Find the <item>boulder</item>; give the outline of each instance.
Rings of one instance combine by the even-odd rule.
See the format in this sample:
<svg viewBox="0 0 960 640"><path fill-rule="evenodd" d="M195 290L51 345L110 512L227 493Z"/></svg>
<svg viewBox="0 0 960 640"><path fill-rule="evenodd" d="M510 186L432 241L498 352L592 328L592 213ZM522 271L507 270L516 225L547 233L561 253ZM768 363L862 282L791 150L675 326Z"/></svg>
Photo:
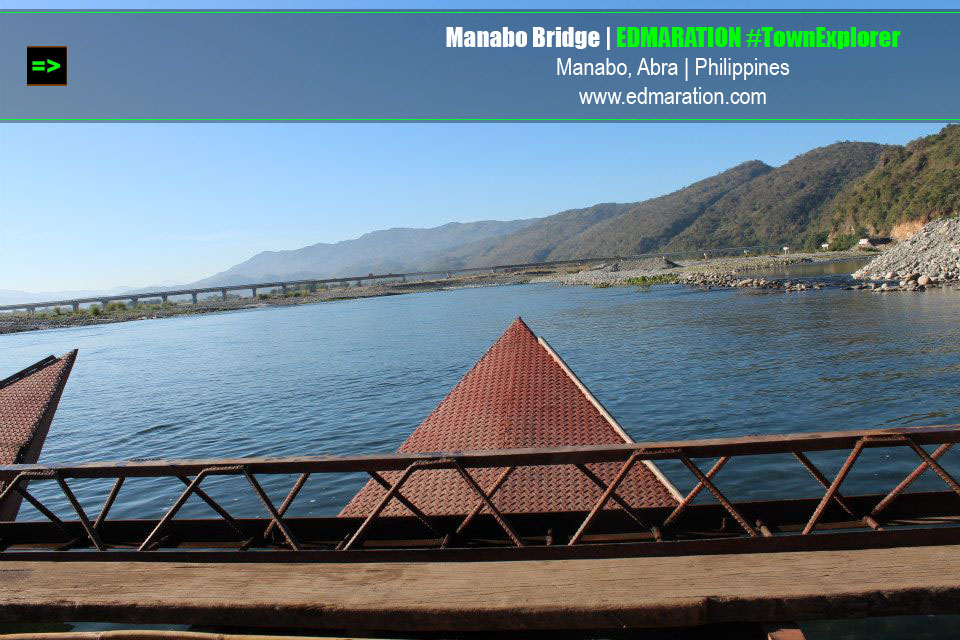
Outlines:
<svg viewBox="0 0 960 640"><path fill-rule="evenodd" d="M931 276L925 274L918 277L916 281L919 286L928 285L932 283L932 279Z"/></svg>

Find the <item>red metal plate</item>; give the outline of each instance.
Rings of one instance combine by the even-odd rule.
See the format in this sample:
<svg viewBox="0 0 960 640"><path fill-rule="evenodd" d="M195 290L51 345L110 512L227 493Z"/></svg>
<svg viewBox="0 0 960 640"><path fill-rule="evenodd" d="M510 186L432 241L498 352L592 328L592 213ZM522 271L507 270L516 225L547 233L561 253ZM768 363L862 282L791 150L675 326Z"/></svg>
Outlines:
<svg viewBox="0 0 960 640"><path fill-rule="evenodd" d="M519 317L398 450L402 453L550 447L584 445L623 444L623 438L532 333ZM507 513L589 510L601 496L601 490L572 466L523 467L515 471L493 498L498 508ZM472 510L478 499L454 470L426 470L415 473L403 487L402 494L429 515L465 514ZM646 466L636 464L617 492L634 507L674 506L676 502L669 491ZM344 516L365 516L385 494L385 490L371 480L340 513ZM489 489L501 471L494 468L470 471L482 487ZM589 466L605 483L614 479L620 464L604 463ZM383 515L410 515L404 506L393 500L384 511ZM383 474L394 483L398 472ZM611 502L607 508L618 508Z"/></svg>

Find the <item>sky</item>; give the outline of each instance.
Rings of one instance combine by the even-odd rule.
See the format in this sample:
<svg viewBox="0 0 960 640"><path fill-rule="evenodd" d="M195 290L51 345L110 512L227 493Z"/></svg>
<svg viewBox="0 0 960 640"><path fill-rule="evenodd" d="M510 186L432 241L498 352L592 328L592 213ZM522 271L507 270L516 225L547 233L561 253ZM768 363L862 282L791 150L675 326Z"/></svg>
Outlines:
<svg viewBox="0 0 960 640"><path fill-rule="evenodd" d="M263 250L293 249L318 242L334 242L394 226L427 227L454 221L537 217L601 202L634 201L666 193L753 158L776 166L811 148L846 139L900 144L939 129L937 124L275 124L0 124L0 289L41 292L187 283L219 272ZM0 0L0 9L223 8L504 8L499 0L369 0L359 3L337 1L183 0L42 0ZM587 3L564 0L528 0L509 4L514 8L583 8ZM607 0L603 8L677 8L675 3ZM845 2L844 9L904 8L902 2ZM773 3L744 0L723 3L724 9L777 8ZM835 8L833 1L791 2L790 9ZM960 0L926 2L923 8L960 8ZM687 0L683 9L718 8L714 2Z"/></svg>
<svg viewBox="0 0 960 640"><path fill-rule="evenodd" d="M336 242L390 226L429 227L452 221L530 218L602 202L630 202L664 194L753 158L778 166L806 150L845 139L900 144L940 129L932 124L180 124L0 124L0 288L38 292L186 283L217 273L263 250L293 249L318 242Z"/></svg>

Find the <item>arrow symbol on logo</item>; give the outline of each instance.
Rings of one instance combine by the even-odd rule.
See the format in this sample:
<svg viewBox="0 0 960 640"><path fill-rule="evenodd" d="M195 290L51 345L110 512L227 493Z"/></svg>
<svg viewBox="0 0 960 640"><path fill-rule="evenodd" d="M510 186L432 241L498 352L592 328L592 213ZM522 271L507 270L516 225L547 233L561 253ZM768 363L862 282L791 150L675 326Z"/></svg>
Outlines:
<svg viewBox="0 0 960 640"><path fill-rule="evenodd" d="M62 66L60 64L54 61L48 59L45 61L32 61L32 71L45 71L48 73L52 72L60 68Z"/></svg>

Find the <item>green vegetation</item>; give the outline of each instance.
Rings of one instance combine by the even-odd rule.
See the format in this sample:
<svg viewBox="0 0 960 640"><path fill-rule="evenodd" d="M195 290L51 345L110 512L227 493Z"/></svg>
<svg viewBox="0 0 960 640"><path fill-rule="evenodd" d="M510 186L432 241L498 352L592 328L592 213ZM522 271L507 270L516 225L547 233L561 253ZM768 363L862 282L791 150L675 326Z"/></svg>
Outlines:
<svg viewBox="0 0 960 640"><path fill-rule="evenodd" d="M841 142L805 153L785 164L727 193L668 243L668 250L682 250L709 247L728 247L785 243L815 250L825 240L824 235L829 230L834 198L842 189L870 171L884 152L892 148L874 143Z"/></svg>
<svg viewBox="0 0 960 640"><path fill-rule="evenodd" d="M850 233L858 226L867 229L871 235L887 235L897 224L913 220L928 221L933 218L957 213L960 208L960 125L949 125L936 134L910 142L904 147L892 147L882 155L876 167L861 180L847 187L836 199L832 214L831 229L834 233Z"/></svg>
<svg viewBox="0 0 960 640"><path fill-rule="evenodd" d="M575 237L568 238L551 254L550 259L560 259L591 255L602 256L639 254L653 252L665 246L697 220L728 193L751 183L772 171L771 167L760 161L750 161L669 194L633 205L623 214L599 224ZM693 248L731 245L702 244Z"/></svg>
<svg viewBox="0 0 960 640"><path fill-rule="evenodd" d="M634 285L647 288L657 284L675 284L681 281L676 274L659 274L652 276L642 276L628 279L624 282L630 285Z"/></svg>
<svg viewBox="0 0 960 640"><path fill-rule="evenodd" d="M648 291L653 285L660 284L675 284L681 281L676 274L659 274L652 276L642 276L625 279L622 283L623 285L636 286ZM599 282L592 285L595 288L609 288L615 285L609 282Z"/></svg>
<svg viewBox="0 0 960 640"><path fill-rule="evenodd" d="M832 251L840 251L850 249L858 243L859 238L864 236L857 233L852 234L838 234L830 241L829 248Z"/></svg>
<svg viewBox="0 0 960 640"><path fill-rule="evenodd" d="M821 250L821 245L827 243L829 238L829 234L826 231L814 229L809 229L804 236L802 242L802 247L805 252L815 252Z"/></svg>

